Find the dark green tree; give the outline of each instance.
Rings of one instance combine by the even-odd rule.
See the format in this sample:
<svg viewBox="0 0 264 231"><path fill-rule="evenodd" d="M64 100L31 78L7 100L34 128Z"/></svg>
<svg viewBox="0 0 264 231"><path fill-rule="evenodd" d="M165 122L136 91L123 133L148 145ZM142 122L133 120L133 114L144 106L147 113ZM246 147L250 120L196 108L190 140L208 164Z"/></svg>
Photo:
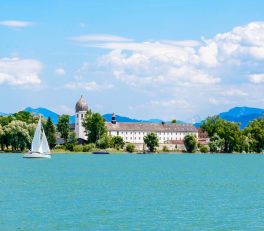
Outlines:
<svg viewBox="0 0 264 231"><path fill-rule="evenodd" d="M70 129L69 119L69 115L68 115L62 114L64 115L59 116L57 127L58 132L60 133L62 138L63 138L65 143L69 142L68 141Z"/></svg>
<svg viewBox="0 0 264 231"><path fill-rule="evenodd" d="M177 123L176 119L173 119L171 122L171 123L176 124Z"/></svg>
<svg viewBox="0 0 264 231"><path fill-rule="evenodd" d="M130 153L133 153L135 150L135 145L130 143L126 145L126 151Z"/></svg>
<svg viewBox="0 0 264 231"><path fill-rule="evenodd" d="M125 144L125 143L122 137L118 136L114 136L113 138L112 136L112 142L111 142L113 147L117 149L118 150L123 149L123 148Z"/></svg>
<svg viewBox="0 0 264 231"><path fill-rule="evenodd" d="M193 135L186 135L184 138L184 144L187 152L192 153L196 151L197 147L197 140L195 136Z"/></svg>
<svg viewBox="0 0 264 231"><path fill-rule="evenodd" d="M264 118L261 118L254 120L244 129L243 133L248 137L246 141L250 151L251 151L259 153L263 151L264 147Z"/></svg>
<svg viewBox="0 0 264 231"><path fill-rule="evenodd" d="M159 141L157 136L156 133L152 132L148 133L144 138L144 142L148 148L150 152L154 152L159 145Z"/></svg>
<svg viewBox="0 0 264 231"><path fill-rule="evenodd" d="M105 125L105 121L103 117L98 113L94 113L90 111L88 111L85 115L84 119L83 124L85 131L86 134L88 138L88 143L96 143L103 135L107 133L107 131Z"/></svg>
<svg viewBox="0 0 264 231"><path fill-rule="evenodd" d="M56 145L56 130L54 124L52 122L50 117L48 117L48 119L44 127L45 132L50 148L53 149Z"/></svg>

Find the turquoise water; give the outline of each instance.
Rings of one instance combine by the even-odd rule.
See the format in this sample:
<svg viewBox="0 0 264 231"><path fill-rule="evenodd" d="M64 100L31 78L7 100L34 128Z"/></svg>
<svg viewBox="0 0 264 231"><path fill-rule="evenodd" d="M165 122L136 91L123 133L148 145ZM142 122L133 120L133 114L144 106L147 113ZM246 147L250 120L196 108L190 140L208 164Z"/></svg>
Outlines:
<svg viewBox="0 0 264 231"><path fill-rule="evenodd" d="M0 230L23 230L28 231L49 230L264 230L264 155L169 155L86 155L78 154L54 155L51 160L35 160L23 159L21 155L15 154L0 154Z"/></svg>

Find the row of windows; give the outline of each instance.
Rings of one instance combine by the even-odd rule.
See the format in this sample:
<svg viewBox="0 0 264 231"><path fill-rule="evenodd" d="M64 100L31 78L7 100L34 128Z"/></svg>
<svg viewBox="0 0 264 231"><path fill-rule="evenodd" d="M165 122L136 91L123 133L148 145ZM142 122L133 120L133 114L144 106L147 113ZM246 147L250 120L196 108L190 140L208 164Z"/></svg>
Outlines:
<svg viewBox="0 0 264 231"><path fill-rule="evenodd" d="M167 133L158 132L155 134L159 135L172 136L178 135L176 136L180 135L191 134L195 134L191 132L179 133L171 133L173 132ZM121 132L117 131L117 135L122 135L126 134L125 135L129 134L133 135L131 134L138 135L136 134L141 135L147 135L147 132Z"/></svg>
<svg viewBox="0 0 264 231"><path fill-rule="evenodd" d="M84 116L84 114L80 114L81 116L82 119ZM79 118L79 114L77 114L77 118Z"/></svg>

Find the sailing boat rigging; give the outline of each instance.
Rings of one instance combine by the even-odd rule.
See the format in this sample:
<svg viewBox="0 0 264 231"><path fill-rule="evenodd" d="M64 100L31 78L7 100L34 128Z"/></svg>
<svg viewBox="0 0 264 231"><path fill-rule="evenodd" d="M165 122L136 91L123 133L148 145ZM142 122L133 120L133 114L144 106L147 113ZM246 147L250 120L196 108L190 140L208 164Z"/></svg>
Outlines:
<svg viewBox="0 0 264 231"><path fill-rule="evenodd" d="M26 158L51 158L50 154L50 150L48 142L43 128L41 122L41 117L40 117L36 128L35 131L31 146L31 150L27 153L25 153L23 157Z"/></svg>

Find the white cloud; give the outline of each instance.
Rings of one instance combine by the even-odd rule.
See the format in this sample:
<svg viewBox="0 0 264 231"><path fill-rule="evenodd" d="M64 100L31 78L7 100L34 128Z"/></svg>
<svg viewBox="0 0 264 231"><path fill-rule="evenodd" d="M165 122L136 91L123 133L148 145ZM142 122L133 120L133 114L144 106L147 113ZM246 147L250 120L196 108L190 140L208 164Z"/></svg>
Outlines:
<svg viewBox="0 0 264 231"><path fill-rule="evenodd" d="M9 58L4 58L0 59L0 84L2 84L6 83L12 85L22 86L33 85L37 85L41 84L41 81L39 77L39 74L42 68L42 64L39 61L31 59Z"/></svg>
<svg viewBox="0 0 264 231"><path fill-rule="evenodd" d="M114 86L111 84L106 83L100 84L99 84L94 81L90 81L92 82L72 82L65 84L65 87L69 89L76 90L96 91L104 90L113 88Z"/></svg>
<svg viewBox="0 0 264 231"><path fill-rule="evenodd" d="M253 74L249 76L250 83L251 82L256 84L260 83L264 83L264 74Z"/></svg>
<svg viewBox="0 0 264 231"><path fill-rule="evenodd" d="M258 106L263 93L260 83L264 83L264 22L253 22L248 24L236 27L225 33L220 33L210 38L202 38L199 41L195 40L173 41L169 40L149 41L124 41L103 39L99 40L91 39L79 41L83 46L104 49L106 53L99 58L95 66L101 71L105 71L105 76L113 77L122 83L129 86L129 90L142 93L141 100L145 95L149 102L153 96L168 100L166 102L156 101L163 105L172 105L172 107L177 108L176 102L172 100L176 97L178 101L185 100L191 109L196 105L206 109L201 112L208 111L209 106L216 105L218 110L225 105L251 105ZM168 113L170 106L167 106Z"/></svg>
<svg viewBox="0 0 264 231"><path fill-rule="evenodd" d="M112 35L100 34L93 34L89 35L84 35L73 37L72 36L71 40L79 42L124 42L131 41L131 39L124 37Z"/></svg>
<svg viewBox="0 0 264 231"><path fill-rule="evenodd" d="M190 105L186 100L180 99L171 99L169 100L165 100L151 101L151 104L157 106L161 107L165 107L182 108L189 108L190 106Z"/></svg>
<svg viewBox="0 0 264 231"><path fill-rule="evenodd" d="M17 28L27 27L32 25L34 23L27 21L22 21L12 20L8 20L6 21L0 21L0 26L12 27Z"/></svg>
<svg viewBox="0 0 264 231"><path fill-rule="evenodd" d="M62 76L66 74L65 69L63 68L58 68L55 70L55 74L59 76Z"/></svg>

